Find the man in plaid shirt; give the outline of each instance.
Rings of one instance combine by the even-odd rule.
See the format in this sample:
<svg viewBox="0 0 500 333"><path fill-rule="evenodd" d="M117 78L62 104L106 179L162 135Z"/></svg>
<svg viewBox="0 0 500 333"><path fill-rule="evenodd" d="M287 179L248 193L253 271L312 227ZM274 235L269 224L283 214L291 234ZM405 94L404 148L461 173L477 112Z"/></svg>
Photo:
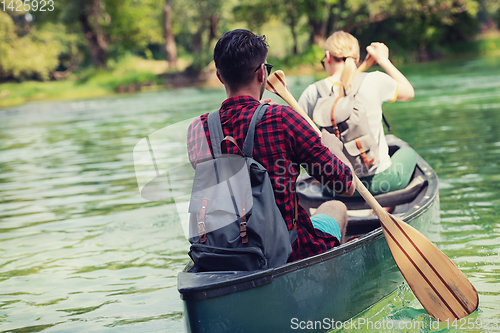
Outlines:
<svg viewBox="0 0 500 333"><path fill-rule="evenodd" d="M324 185L339 194L352 195L354 190L350 165L342 152L342 144L335 136L323 131L322 140L304 118L289 107L275 104L269 106L261 121L256 125L253 158L267 169L274 191L276 203L289 229L292 228L295 212L296 181L300 171L300 166ZM239 146L242 146L253 114L259 105L272 66L266 63L268 45L264 36L258 36L247 30L238 29L226 33L218 42L214 50L214 58L219 80L224 84L228 98L222 103L220 111L221 122L224 134L233 136ZM343 203L334 200L321 204L311 219L302 207L298 207L297 231L298 237L292 245L292 253L287 261L293 261L326 251L343 242L347 223L347 209ZM189 126L187 143L189 158L194 168L197 162L212 158L211 145L207 121L208 113L199 117ZM228 154L238 154L238 148L228 144Z"/></svg>

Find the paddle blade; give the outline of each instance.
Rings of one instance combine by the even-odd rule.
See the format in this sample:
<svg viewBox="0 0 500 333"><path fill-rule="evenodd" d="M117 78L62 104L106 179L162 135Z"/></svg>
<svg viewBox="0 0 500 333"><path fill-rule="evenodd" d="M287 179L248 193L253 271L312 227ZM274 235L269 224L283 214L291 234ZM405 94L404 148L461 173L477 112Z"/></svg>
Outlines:
<svg viewBox="0 0 500 333"><path fill-rule="evenodd" d="M460 319L475 311L478 305L478 295L475 288L453 262L421 233L403 221L389 214L385 214L380 217L387 242L396 263L414 293L428 314L441 321Z"/></svg>
<svg viewBox="0 0 500 333"><path fill-rule="evenodd" d="M279 96L284 100L290 105L289 96L290 93L286 84L285 75L283 71L277 70L269 76L266 85L266 89L271 92Z"/></svg>

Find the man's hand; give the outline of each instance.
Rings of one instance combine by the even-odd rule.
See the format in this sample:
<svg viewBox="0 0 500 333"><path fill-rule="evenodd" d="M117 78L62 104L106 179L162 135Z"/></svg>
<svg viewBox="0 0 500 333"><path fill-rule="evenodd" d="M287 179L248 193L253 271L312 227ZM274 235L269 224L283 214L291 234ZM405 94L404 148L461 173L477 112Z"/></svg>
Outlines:
<svg viewBox="0 0 500 333"><path fill-rule="evenodd" d="M330 149L331 152L335 154L334 150L338 152L339 151L341 152L343 148L343 144L335 135L330 133L324 129L322 131L322 135L321 140L323 145Z"/></svg>
<svg viewBox="0 0 500 333"><path fill-rule="evenodd" d="M333 154L352 169L352 166L350 162L344 154L343 151L343 143L334 135L323 129L322 131L322 135L321 140L323 145L329 149L332 153Z"/></svg>
<svg viewBox="0 0 500 333"><path fill-rule="evenodd" d="M262 104L269 103L271 105L278 105L278 103L274 102L273 103L271 98L266 98L264 99L263 99L259 102Z"/></svg>

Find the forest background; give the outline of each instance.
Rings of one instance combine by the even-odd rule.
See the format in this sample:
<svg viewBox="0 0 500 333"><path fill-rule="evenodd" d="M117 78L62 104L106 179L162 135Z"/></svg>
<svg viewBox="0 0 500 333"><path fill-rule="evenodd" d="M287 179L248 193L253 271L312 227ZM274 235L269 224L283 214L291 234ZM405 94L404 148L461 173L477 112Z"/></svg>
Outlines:
<svg viewBox="0 0 500 333"><path fill-rule="evenodd" d="M237 28L247 28L258 34L265 34L270 45L268 62L290 74L313 74L321 71L322 46L326 38L336 30L348 31L359 39L362 51L371 41L382 41L388 45L392 61L399 65L462 56L500 53L500 1L494 0L223 0L0 0L0 108L32 101L51 99L74 99L100 96L114 93L171 88L192 85L203 86L214 85L212 54L215 43L224 32Z"/></svg>

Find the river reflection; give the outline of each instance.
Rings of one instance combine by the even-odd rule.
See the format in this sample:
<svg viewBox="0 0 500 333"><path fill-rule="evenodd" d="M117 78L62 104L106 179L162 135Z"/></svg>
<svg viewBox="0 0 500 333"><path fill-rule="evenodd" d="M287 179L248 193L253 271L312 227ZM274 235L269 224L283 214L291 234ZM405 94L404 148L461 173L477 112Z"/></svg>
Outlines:
<svg viewBox="0 0 500 333"><path fill-rule="evenodd" d="M148 201L140 197L133 160L133 149L143 138L165 127L216 109L225 97L224 90L203 90L192 88L72 102L40 103L0 110L0 278L0 327L1 331L47 332L88 331L151 332L156 331L183 332L182 303L176 288L176 276L186 263L189 244L185 238L173 202ZM500 201L500 74L498 58L443 64L423 64L405 71L415 88L417 96L413 102L389 105L384 109L395 134L410 143L436 171L440 179L441 219L437 244L466 274L480 293L479 311L473 315L474 320L500 321L500 245L499 205ZM408 288L403 288L358 318L388 319L395 322L418 321L430 323ZM289 77L290 90L296 97L312 81L312 77ZM476 331L487 332L496 330L491 326ZM451 326L450 331L461 331Z"/></svg>
<svg viewBox="0 0 500 333"><path fill-rule="evenodd" d="M162 127L213 109L224 95L223 91L185 89L179 91L148 93L130 96L87 101L35 104L1 111L0 191L1 197L0 247L2 254L0 273L0 322L2 331L23 328L27 331L99 331L105 328L123 331L124 327L134 331L179 331L182 326L182 306L176 288L176 275L185 263L188 245L179 223L174 205L163 202L148 202L139 195L132 153L134 146L145 136Z"/></svg>

